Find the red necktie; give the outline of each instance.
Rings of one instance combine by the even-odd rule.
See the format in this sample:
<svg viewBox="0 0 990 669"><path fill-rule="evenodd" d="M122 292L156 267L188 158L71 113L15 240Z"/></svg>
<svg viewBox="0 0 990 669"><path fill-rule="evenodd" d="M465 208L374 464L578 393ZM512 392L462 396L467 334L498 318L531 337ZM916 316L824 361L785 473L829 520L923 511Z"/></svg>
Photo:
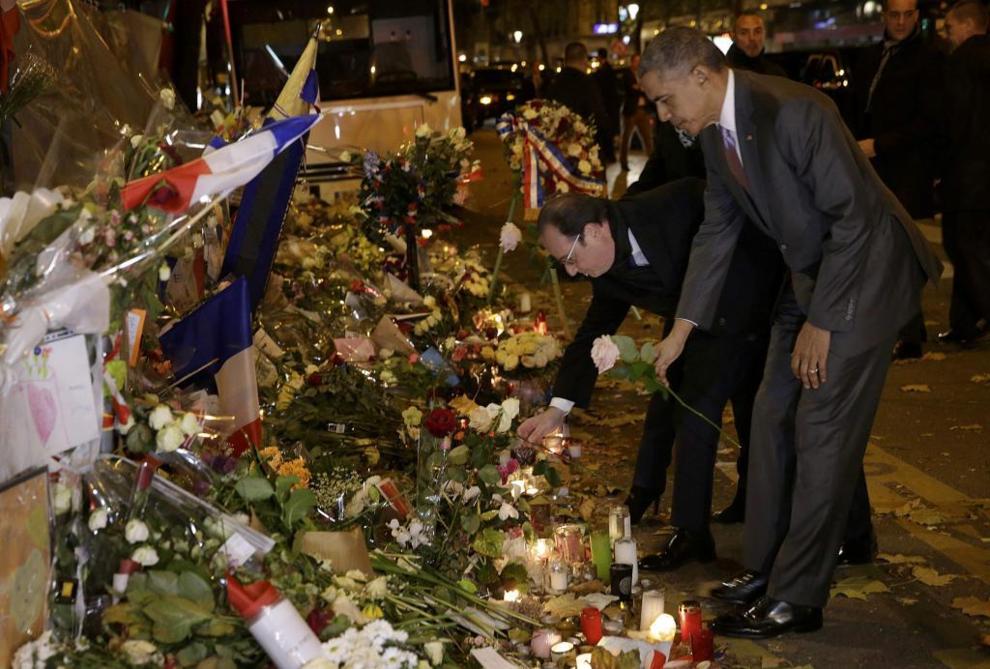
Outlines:
<svg viewBox="0 0 990 669"><path fill-rule="evenodd" d="M725 127L721 127L721 131L724 147L726 160L729 167L730 171L740 185L747 191L749 191L749 184L736 148L736 138L734 132Z"/></svg>

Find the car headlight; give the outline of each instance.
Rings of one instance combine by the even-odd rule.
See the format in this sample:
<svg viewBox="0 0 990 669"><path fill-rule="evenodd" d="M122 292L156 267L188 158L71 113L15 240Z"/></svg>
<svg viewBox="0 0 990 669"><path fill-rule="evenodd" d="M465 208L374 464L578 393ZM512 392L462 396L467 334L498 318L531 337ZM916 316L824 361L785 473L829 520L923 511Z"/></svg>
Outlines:
<svg viewBox="0 0 990 669"><path fill-rule="evenodd" d="M513 101L516 97L514 94L510 93L509 92L506 96L506 100L509 101Z"/></svg>
<svg viewBox="0 0 990 669"><path fill-rule="evenodd" d="M479 98L479 102L483 105L488 105L492 103L492 97L488 95L484 95Z"/></svg>

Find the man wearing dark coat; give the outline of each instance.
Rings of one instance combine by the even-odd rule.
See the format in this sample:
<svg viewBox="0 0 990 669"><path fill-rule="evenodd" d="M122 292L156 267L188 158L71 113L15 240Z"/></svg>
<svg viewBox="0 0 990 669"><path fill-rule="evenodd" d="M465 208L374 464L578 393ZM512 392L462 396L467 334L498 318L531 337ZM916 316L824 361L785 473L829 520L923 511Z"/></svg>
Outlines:
<svg viewBox="0 0 990 669"><path fill-rule="evenodd" d="M692 332L713 328L732 259L744 230L757 229L775 241L788 273L776 304L766 367L754 410L744 540L745 572L712 592L714 596L743 605L737 612L717 617L713 629L724 635L765 638L790 631L809 632L819 628L856 486L866 487L862 475L863 459L898 329L918 311L924 281L937 282L943 268L908 213L877 176L828 97L812 88L786 79L730 69L721 53L703 33L689 28L669 28L650 43L640 63L644 89L657 106L660 118L700 137L706 159L705 220L695 237L673 328L659 346L656 367L660 379L680 356Z"/></svg>
<svg viewBox="0 0 990 669"><path fill-rule="evenodd" d="M608 156L612 141L609 135L607 112L597 83L586 71L588 67L588 56L586 47L581 42L572 42L565 47L565 62L562 71L555 75L547 90L547 97L566 106L572 111L580 115L586 122L594 123L596 130L596 142L602 157Z"/></svg>
<svg viewBox="0 0 990 669"><path fill-rule="evenodd" d="M785 70L765 56L765 44L766 36L765 25L762 17L754 13L742 13L735 18L732 34L733 42L726 55L730 66L737 69L742 69L759 73L785 77Z"/></svg>
<svg viewBox="0 0 990 669"><path fill-rule="evenodd" d="M567 194L550 200L541 211L538 225L541 243L571 275L580 274L591 278L593 297L578 332L564 354L549 407L520 425L519 437L535 442L559 427L573 406L588 407L598 373L590 355L594 339L615 333L633 306L664 317L668 330L677 302L693 239L703 217L703 180L685 178L614 202L577 194ZM731 262L732 281L727 282L713 329L691 340L683 361L672 372L672 387L689 404L719 426L726 401L759 374L766 348L771 308L782 278L779 255L763 234L754 229L746 232ZM658 393L652 397L647 410L634 484L665 487L665 473L676 448L671 522L677 529L660 555L651 557L650 568L673 569L690 560L707 561L715 558L714 542L709 529L713 473L719 434L709 424Z"/></svg>
<svg viewBox="0 0 990 669"><path fill-rule="evenodd" d="M618 78L614 69L608 59L608 52L605 48L601 48L597 51L599 66L592 76L599 87L605 110L607 121L606 131L608 138L603 156L603 163L607 164L615 161L614 142L620 128L620 108L621 104Z"/></svg>

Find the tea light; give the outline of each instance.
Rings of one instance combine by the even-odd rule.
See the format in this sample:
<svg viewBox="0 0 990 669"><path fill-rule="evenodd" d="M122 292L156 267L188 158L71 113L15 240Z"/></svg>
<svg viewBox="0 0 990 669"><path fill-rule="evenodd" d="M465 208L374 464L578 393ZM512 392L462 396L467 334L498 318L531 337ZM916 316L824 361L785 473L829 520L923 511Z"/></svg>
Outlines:
<svg viewBox="0 0 990 669"><path fill-rule="evenodd" d="M653 622L665 611L665 594L663 590L658 589L656 590L648 590L643 593L641 605L641 612L640 631L649 631Z"/></svg>
<svg viewBox="0 0 990 669"><path fill-rule="evenodd" d="M531 311L531 296L529 292L522 292L519 297L519 309L520 313L527 313Z"/></svg>
<svg viewBox="0 0 990 669"><path fill-rule="evenodd" d="M677 630L677 624L673 616L663 613L658 616L649 627L649 637L653 640L660 642L673 641L675 635Z"/></svg>
<svg viewBox="0 0 990 669"><path fill-rule="evenodd" d="M563 659L568 655L574 652L575 645L568 641L561 641L551 646L551 658L555 661L559 661Z"/></svg>
<svg viewBox="0 0 990 669"><path fill-rule="evenodd" d="M609 534L612 544L624 537L631 535L631 521L628 508L624 505L617 505L610 508L609 521Z"/></svg>
<svg viewBox="0 0 990 669"><path fill-rule="evenodd" d="M545 538L540 538L536 540L533 549L533 554L534 558L541 561L549 558L551 551L551 545L549 540Z"/></svg>
<svg viewBox="0 0 990 669"><path fill-rule="evenodd" d="M573 459L579 459L582 454L582 442L577 440L569 439L565 441L569 456Z"/></svg>
<svg viewBox="0 0 990 669"><path fill-rule="evenodd" d="M518 602L520 598L520 592L516 589L512 589L504 592L503 601L508 602Z"/></svg>
<svg viewBox="0 0 990 669"><path fill-rule="evenodd" d="M576 660L576 669L592 669L591 653L585 653L577 655Z"/></svg>
<svg viewBox="0 0 990 669"><path fill-rule="evenodd" d="M680 628L681 638L684 643L688 643L690 641L692 634L702 629L702 612L700 603L695 600L686 600L679 605L678 610L680 621Z"/></svg>
<svg viewBox="0 0 990 669"><path fill-rule="evenodd" d="M567 590L569 582L569 570L567 564L559 560L553 560L550 565L550 589L557 594L562 593Z"/></svg>
<svg viewBox="0 0 990 669"><path fill-rule="evenodd" d="M531 639L530 647L534 656L543 659L548 659L551 655L551 647L560 642L561 638L560 634L550 629L543 628L535 631Z"/></svg>

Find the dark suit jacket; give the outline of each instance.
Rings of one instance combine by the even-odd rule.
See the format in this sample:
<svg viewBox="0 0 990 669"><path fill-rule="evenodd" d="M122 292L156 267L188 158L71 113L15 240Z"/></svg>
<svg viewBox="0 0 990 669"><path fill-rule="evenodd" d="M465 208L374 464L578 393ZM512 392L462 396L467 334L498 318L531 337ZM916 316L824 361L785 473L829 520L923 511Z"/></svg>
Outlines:
<svg viewBox="0 0 990 669"><path fill-rule="evenodd" d="M750 57L734 43L730 47L726 54L727 61L731 67L774 76L787 77L785 70L780 66L769 59L762 53L755 58Z"/></svg>
<svg viewBox="0 0 990 669"><path fill-rule="evenodd" d="M593 122L596 127L596 140L601 150L605 153L606 142L611 142L611 137L608 133L608 116L597 84L588 74L571 67L564 67L553 79L547 90L547 98L559 102L578 114L587 122Z"/></svg>
<svg viewBox="0 0 990 669"><path fill-rule="evenodd" d="M602 276L591 279L593 294L591 303L573 341L565 351L553 391L554 395L573 401L580 407L588 406L597 375L590 353L594 339L605 334L614 334L633 305L670 319L674 314L690 255L692 239L704 217L704 182L699 179L682 179L645 192L609 203L609 215L613 233L624 235L630 230L649 262L649 268L628 271L616 266ZM718 304L712 333L716 335L762 334L769 331L773 306L778 293L782 275L779 254L771 240L754 228L741 237L739 248L732 258L728 272L731 277Z"/></svg>
<svg viewBox="0 0 990 669"><path fill-rule="evenodd" d="M619 132L619 119L621 103L618 78L614 69L606 60L599 67L592 77L599 87L608 123L607 129L611 136Z"/></svg>
<svg viewBox="0 0 990 669"><path fill-rule="evenodd" d="M945 117L942 128L943 141L939 143L943 149L941 194L944 211L990 211L990 129L986 126L990 120L990 36L974 36L959 46L947 59Z"/></svg>
<svg viewBox="0 0 990 669"><path fill-rule="evenodd" d="M795 297L810 323L833 332L832 349L856 354L880 343L917 312L923 275L936 282L943 268L908 213L881 181L846 127L831 99L813 88L781 78L735 70L735 106L738 139L750 193L730 173L719 128L712 124L701 133L707 169L704 222L696 235L677 315L708 329L715 323L733 252L746 225L756 226L776 241L790 274Z"/></svg>
<svg viewBox="0 0 990 669"><path fill-rule="evenodd" d="M931 217L934 211L934 189L936 146L935 138L943 92L943 54L935 45L924 41L919 31L892 47L892 51L870 98L869 91L884 54L885 44L881 43L864 50L854 70L855 106L858 115L854 128L857 139L874 138L877 155L872 162L881 179L891 189L911 215L918 218Z"/></svg>
<svg viewBox="0 0 990 669"><path fill-rule="evenodd" d="M654 135L654 148L637 180L628 186L625 195L632 195L640 193L677 179L688 177L704 178L706 174L704 158L699 141L695 141L691 146L683 146L676 130L671 123L662 121L657 124Z"/></svg>

